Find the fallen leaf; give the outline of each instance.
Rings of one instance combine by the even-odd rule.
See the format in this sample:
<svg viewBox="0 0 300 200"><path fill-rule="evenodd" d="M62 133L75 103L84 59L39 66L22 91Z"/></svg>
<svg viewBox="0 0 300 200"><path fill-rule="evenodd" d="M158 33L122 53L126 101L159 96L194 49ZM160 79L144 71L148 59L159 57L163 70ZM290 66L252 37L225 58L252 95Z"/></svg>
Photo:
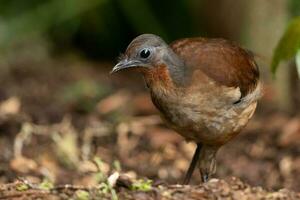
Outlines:
<svg viewBox="0 0 300 200"><path fill-rule="evenodd" d="M285 125L284 125L283 129L278 141L279 145L286 147L286 146L293 145L299 145L300 143L300 120L299 118L295 118L291 120Z"/></svg>
<svg viewBox="0 0 300 200"><path fill-rule="evenodd" d="M19 99L20 98L14 97L10 97L10 98L0 103L0 113L3 115L12 114L16 114L20 111L21 103Z"/></svg>
<svg viewBox="0 0 300 200"><path fill-rule="evenodd" d="M36 171L38 166L36 162L34 160L26 158L22 156L18 157L17 157L10 161L10 165L11 169L12 169L17 172L22 173L28 173L34 171Z"/></svg>
<svg viewBox="0 0 300 200"><path fill-rule="evenodd" d="M130 94L127 91L121 90L112 95L107 97L103 99L97 104L96 108L98 112L102 114L106 114L115 110L116 110L122 106L126 105L130 98Z"/></svg>

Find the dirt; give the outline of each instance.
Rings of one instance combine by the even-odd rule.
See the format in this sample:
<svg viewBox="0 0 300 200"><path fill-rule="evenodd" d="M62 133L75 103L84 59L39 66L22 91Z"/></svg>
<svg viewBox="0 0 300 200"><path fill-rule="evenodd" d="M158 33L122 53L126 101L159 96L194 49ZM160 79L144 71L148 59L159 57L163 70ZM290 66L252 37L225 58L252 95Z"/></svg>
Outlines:
<svg viewBox="0 0 300 200"><path fill-rule="evenodd" d="M262 99L254 118L240 135L222 148L217 157L218 166L216 178L205 184L201 184L198 172L194 174L191 186L175 185L181 182L192 156L195 147L194 143L187 143L176 133L164 126L145 89L141 79L136 74L126 73L116 76L109 76L111 63L93 63L81 60L67 58L42 61L21 60L9 64L9 68L1 73L0 98L0 158L0 199L18 199L35 198L52 199L77 198L78 194L86 195L85 191L94 198L98 197L99 184L105 182L116 172L128 177L132 184L141 179L151 180L151 189L147 191L134 190L126 184L116 185L108 189L108 200L114 190L120 199L268 199L297 199L300 191L300 141L300 115L288 115L277 110L276 106L272 105L272 92L267 93L266 97ZM18 191L17 186L23 183L29 181L26 190ZM41 190L39 185L46 182L53 186ZM70 184L69 188L65 188L65 184Z"/></svg>
<svg viewBox="0 0 300 200"><path fill-rule="evenodd" d="M206 183L194 186L172 185L161 185L153 186L147 191L132 190L119 186L115 186L114 193L101 190L101 187L86 187L71 185L56 186L50 189L33 188L36 186L29 185L27 189L20 190L26 183L20 181L0 187L0 199L52 199L100 199L107 200L116 198L120 199L133 200L137 199L144 200L193 200L228 199L236 200L263 199L273 200L284 199L300 199L300 194L283 189L276 192L269 192L259 187L252 187L233 177L231 180L227 182L223 180L213 179Z"/></svg>

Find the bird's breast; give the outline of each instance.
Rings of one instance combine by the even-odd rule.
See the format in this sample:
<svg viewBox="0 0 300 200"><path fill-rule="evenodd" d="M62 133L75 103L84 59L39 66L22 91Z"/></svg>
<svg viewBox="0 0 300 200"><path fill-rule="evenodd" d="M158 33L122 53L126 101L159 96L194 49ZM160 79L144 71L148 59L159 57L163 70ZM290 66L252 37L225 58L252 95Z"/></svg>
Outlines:
<svg viewBox="0 0 300 200"><path fill-rule="evenodd" d="M159 87L151 87L151 95L153 103L159 110L162 117L168 125L188 140L192 140L207 143L225 143L245 126L255 111L257 99L251 99L248 101L243 101L238 105L232 104L239 95L240 97L240 92L238 88L233 88L215 89L211 88L207 90L211 86L205 85L206 90L202 90L200 89L192 92L186 89L182 90L179 89L175 90L170 90Z"/></svg>
<svg viewBox="0 0 300 200"><path fill-rule="evenodd" d="M194 133L204 132L208 132L204 123L203 118L203 113L198 109L204 106L200 104L202 103L198 101L195 103L190 101L191 99L187 101L185 96L182 91L176 90L171 90L159 88L155 88L151 87L151 97L153 103L160 112L161 116L167 124L173 129L189 140L195 140Z"/></svg>

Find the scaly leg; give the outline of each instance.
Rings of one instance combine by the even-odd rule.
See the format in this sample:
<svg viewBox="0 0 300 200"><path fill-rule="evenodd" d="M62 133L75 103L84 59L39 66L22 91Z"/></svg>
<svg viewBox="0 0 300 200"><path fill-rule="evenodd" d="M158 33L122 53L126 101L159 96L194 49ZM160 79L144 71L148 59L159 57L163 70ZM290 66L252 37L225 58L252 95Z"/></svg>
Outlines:
<svg viewBox="0 0 300 200"><path fill-rule="evenodd" d="M196 166L198 163L199 158L201 149L202 148L202 144L201 143L197 143L197 147L194 154L191 162L185 177L183 183L183 185L185 185L189 184L190 180L192 176Z"/></svg>
<svg viewBox="0 0 300 200"><path fill-rule="evenodd" d="M199 167L201 175L201 178L203 183L207 182L214 173L215 173L216 169L216 154L219 148L218 146L214 146L204 145L202 148L199 158Z"/></svg>

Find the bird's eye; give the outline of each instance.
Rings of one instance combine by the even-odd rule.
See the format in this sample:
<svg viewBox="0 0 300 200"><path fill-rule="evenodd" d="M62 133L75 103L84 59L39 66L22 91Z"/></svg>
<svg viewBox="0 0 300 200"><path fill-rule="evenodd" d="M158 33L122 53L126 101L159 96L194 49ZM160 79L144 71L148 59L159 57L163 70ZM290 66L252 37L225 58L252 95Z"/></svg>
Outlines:
<svg viewBox="0 0 300 200"><path fill-rule="evenodd" d="M140 57L144 59L148 58L149 57L151 53L149 49L143 49L140 53Z"/></svg>

